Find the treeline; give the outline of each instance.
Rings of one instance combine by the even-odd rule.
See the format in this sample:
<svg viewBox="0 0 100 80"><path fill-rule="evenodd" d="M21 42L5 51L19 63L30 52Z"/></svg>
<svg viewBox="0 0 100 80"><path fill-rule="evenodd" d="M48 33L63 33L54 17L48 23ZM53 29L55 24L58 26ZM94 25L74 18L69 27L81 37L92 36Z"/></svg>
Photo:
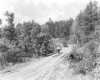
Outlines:
<svg viewBox="0 0 100 80"><path fill-rule="evenodd" d="M14 23L15 15L14 13L11 13L7 11L5 14L6 18L7 25L3 26L1 25L0 32L0 62L1 66L3 66L4 67L9 65L9 63L15 64L17 63L24 62L30 59L31 58L41 57L45 56L49 56L55 53L55 46L54 48L53 44L54 46L53 41L52 39L59 38L63 38L67 40L69 39L70 31L73 21L73 19L58 21L57 22L49 21L43 25L41 25L32 20L33 21L29 21L21 23L16 24ZM2 24L2 20L0 21L1 23Z"/></svg>
<svg viewBox="0 0 100 80"><path fill-rule="evenodd" d="M81 44L81 46L85 44L83 43L86 43L90 41L96 39L94 40L99 40L100 42L100 8L97 3L96 1L91 1L93 2L89 2L85 9L82 11L80 11L80 12L76 18L73 25L74 25L73 28L74 28L73 32L74 36L71 37L76 37L74 39L75 43Z"/></svg>

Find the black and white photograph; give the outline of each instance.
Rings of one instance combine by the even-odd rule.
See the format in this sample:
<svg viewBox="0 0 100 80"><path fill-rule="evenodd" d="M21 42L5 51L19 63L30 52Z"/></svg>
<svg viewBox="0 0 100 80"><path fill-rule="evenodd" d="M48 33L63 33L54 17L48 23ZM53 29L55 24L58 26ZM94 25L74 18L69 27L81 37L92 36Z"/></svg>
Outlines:
<svg viewBox="0 0 100 80"><path fill-rule="evenodd" d="M0 80L100 80L100 0L0 0Z"/></svg>

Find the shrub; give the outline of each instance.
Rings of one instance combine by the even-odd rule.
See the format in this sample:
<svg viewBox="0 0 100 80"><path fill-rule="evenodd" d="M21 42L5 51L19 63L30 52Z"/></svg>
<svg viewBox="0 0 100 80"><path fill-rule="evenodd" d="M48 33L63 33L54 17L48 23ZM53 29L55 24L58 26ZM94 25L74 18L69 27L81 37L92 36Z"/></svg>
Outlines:
<svg viewBox="0 0 100 80"><path fill-rule="evenodd" d="M15 48L13 49L9 49L9 50L6 54L6 59L7 63L13 63L14 64L19 63L26 62L27 57L28 58L31 58L32 56L32 54L31 53L27 53L19 49Z"/></svg>
<svg viewBox="0 0 100 80"><path fill-rule="evenodd" d="M3 52L7 52L9 49L7 46L3 45L0 44L0 52L2 53Z"/></svg>
<svg viewBox="0 0 100 80"><path fill-rule="evenodd" d="M47 56L51 55L54 51L53 47L51 45L51 41L50 43L51 37L50 35L45 33L42 33L37 36L36 47L35 45L36 49L37 52L35 53L39 55L37 56Z"/></svg>
<svg viewBox="0 0 100 80"><path fill-rule="evenodd" d="M88 73L90 73L96 68L97 64L97 60L96 62L97 58L100 58L96 55L98 55L96 52L97 44L95 42L91 42L86 45L86 46L81 48L80 50L78 49L73 50L73 53L72 51L68 57L68 60L70 64L69 68L73 69L73 70L75 74L79 74L86 75Z"/></svg>
<svg viewBox="0 0 100 80"><path fill-rule="evenodd" d="M32 53L29 54L25 52L20 50L21 49L13 48L13 49L9 49L6 51L5 52L3 51L3 52L2 51L0 56L0 66L1 68L5 68L6 66L9 66L9 63L12 63L13 65L17 63L23 63L23 62L26 62L26 60L27 58L30 58L30 55ZM32 56L31 56L32 57Z"/></svg>

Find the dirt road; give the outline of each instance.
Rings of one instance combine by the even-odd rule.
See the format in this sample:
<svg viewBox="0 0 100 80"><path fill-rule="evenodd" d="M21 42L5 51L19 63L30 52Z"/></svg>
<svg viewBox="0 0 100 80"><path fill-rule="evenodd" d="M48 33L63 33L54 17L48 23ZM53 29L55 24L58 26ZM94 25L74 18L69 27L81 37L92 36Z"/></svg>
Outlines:
<svg viewBox="0 0 100 80"><path fill-rule="evenodd" d="M76 77L73 77L70 70L68 69L67 64L65 65L63 61L63 59L64 55L70 52L71 51L71 47L67 48L63 48L62 53L63 54L57 55L53 55L49 57L45 58L38 62L29 64L30 65L25 66L22 68L18 70L11 73L1 74L0 76L0 80L80 80L80 77L74 76Z"/></svg>

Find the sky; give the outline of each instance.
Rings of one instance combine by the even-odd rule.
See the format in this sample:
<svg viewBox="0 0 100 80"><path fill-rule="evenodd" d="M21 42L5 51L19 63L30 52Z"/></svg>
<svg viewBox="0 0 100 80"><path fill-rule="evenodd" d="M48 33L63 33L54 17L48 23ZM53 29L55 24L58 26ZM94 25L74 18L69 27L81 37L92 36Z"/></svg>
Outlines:
<svg viewBox="0 0 100 80"><path fill-rule="evenodd" d="M41 24L43 24L47 21L50 19L48 18L50 18L55 21L64 20L65 20L71 17L75 18L80 11L81 10L82 10L86 7L87 3L91 0L0 0L0 15L1 19L5 19L4 15L5 11L14 12L15 14L15 22L25 21L32 20L33 20ZM96 0L99 2L100 2L100 0Z"/></svg>

